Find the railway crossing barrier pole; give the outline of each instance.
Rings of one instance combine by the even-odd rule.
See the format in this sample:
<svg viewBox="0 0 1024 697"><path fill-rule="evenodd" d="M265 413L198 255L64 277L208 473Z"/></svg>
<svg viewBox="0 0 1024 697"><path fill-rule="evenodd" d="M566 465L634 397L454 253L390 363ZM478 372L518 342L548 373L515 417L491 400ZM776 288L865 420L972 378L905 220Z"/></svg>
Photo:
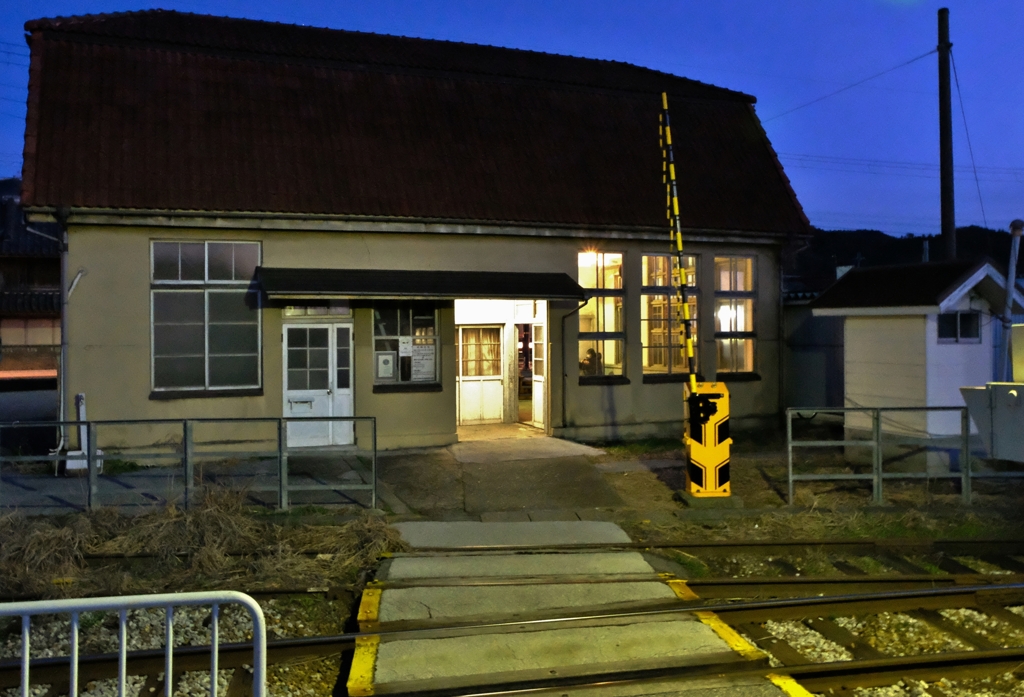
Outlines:
<svg viewBox="0 0 1024 697"><path fill-rule="evenodd" d="M86 447L87 455L88 479L89 483L88 506L89 510L97 510L100 505L99 501L98 482L97 449L97 429L96 424L90 422L87 427L87 438L88 442Z"/></svg>
<svg viewBox="0 0 1024 697"><path fill-rule="evenodd" d="M278 456L279 478L279 509L286 512L289 508L288 481L288 460L286 440L287 434L287 426L283 418L278 419Z"/></svg>
<svg viewBox="0 0 1024 697"><path fill-rule="evenodd" d="M192 451L193 443L193 423L186 419L183 423L183 453L184 467L185 507L190 509L194 504L194 460Z"/></svg>
<svg viewBox="0 0 1024 697"><path fill-rule="evenodd" d="M972 502L972 468L969 442L970 432L970 418L967 408L961 409L961 436L962 438L960 456L961 486L962 504L966 506L970 506Z"/></svg>
<svg viewBox="0 0 1024 697"><path fill-rule="evenodd" d="M881 427L881 413L879 409L873 409L872 414L873 463L873 504L878 505L883 505L883 457Z"/></svg>

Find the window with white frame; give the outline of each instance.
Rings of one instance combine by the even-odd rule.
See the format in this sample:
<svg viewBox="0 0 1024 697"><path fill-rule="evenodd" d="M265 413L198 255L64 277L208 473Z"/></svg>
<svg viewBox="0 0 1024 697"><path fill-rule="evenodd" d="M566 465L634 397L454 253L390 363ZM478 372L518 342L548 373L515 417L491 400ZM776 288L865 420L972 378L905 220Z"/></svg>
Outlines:
<svg viewBox="0 0 1024 697"><path fill-rule="evenodd" d="M942 313L938 315L937 330L939 343L981 343L981 313L976 311L964 311L960 312Z"/></svg>
<svg viewBox="0 0 1024 697"><path fill-rule="evenodd" d="M717 349L717 372L754 372L754 353L756 337L754 318L756 292L753 257L727 256L715 258L715 337Z"/></svg>
<svg viewBox="0 0 1024 697"><path fill-rule="evenodd" d="M624 375L625 335L623 311L625 292L623 286L622 253L582 252L578 254L578 271L579 285L587 290L588 302L579 312L579 326L578 345L580 377L619 376Z"/></svg>
<svg viewBox="0 0 1024 697"><path fill-rule="evenodd" d="M256 269L260 262L260 244L255 242L210 241L153 241L151 245L151 316L152 386L154 390L217 390L261 387L261 318L257 294L249 288Z"/></svg>
<svg viewBox="0 0 1024 697"><path fill-rule="evenodd" d="M431 302L376 302L373 308L374 340L374 380L378 384L425 383L439 383L438 361L439 357L436 306Z"/></svg>
<svg viewBox="0 0 1024 697"><path fill-rule="evenodd" d="M642 260L642 280L640 316L643 364L643 374L672 374L687 373L689 367L685 352L682 309L673 284L673 271L677 264L675 255L643 255ZM683 256L683 277L687 288L687 303L690 309L691 330L696 360L698 291L696 286L697 270L697 260L695 256Z"/></svg>

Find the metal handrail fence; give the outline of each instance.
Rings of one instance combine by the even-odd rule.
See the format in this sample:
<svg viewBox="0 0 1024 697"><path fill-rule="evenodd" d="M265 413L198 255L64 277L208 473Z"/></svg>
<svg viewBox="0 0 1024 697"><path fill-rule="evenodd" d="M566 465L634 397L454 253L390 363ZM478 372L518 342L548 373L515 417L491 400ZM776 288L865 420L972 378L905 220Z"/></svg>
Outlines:
<svg viewBox="0 0 1024 697"><path fill-rule="evenodd" d="M794 505L795 483L803 481L872 481L872 501L876 506L884 503L883 484L886 480L937 479L959 479L961 483L961 497L964 505L970 505L972 498L972 480L984 478L998 479L1007 478L1024 478L1024 472L1015 471L997 472L978 472L973 469L970 448L970 418L966 407L947 406L943 407L887 407L787 408L786 415L788 466L788 505ZM960 434L960 472L884 472L882 415L883 413L922 412L959 412L961 425ZM835 440L793 440L793 414L845 414L854 412L866 413L871 415L871 438ZM833 447L867 447L872 450L871 473L823 473L799 474L794 472L794 448Z"/></svg>
<svg viewBox="0 0 1024 697"><path fill-rule="evenodd" d="M99 452L99 426L155 426L180 424L182 436L180 456L177 452L132 452L132 460L159 460L180 462L184 472L184 503L186 507L193 505L196 499L195 463L198 458L273 458L277 461L278 481L276 485L258 485L247 487L249 491L276 491L278 495L278 507L282 510L290 509L290 492L323 490L370 491L370 508L377 507L377 434L376 417L309 417L221 418L14 422L0 423L0 445L3 445L3 429L52 427L56 428L84 426L87 434L85 443L78 444L83 455L72 456L58 453L47 455L4 455L0 450L0 464L22 462L53 462L56 468L59 462L85 459L88 479L87 509L96 510L102 505L99 499L99 478L103 461L120 458L118 454ZM337 483L293 484L289 482L289 456L297 451L287 446L287 428L289 424L352 422L354 431L357 422L369 423L370 429L370 482L361 484ZM197 453L194 432L196 424L262 424L276 424L276 446L274 450L204 450ZM2 491L0 487L0 506L3 502Z"/></svg>
<svg viewBox="0 0 1024 697"><path fill-rule="evenodd" d="M79 695L79 638L81 614L85 612L118 611L118 662L117 695L122 697L126 694L127 662L127 618L129 610L148 609L165 609L164 654L164 695L173 694L174 659L174 607L197 606L210 606L210 697L218 697L218 683L219 634L218 625L220 605L236 604L242 606L248 611L253 623L253 676L252 691L253 697L263 697L266 693L266 623L261 607L252 597L238 591L211 591L78 599L43 600L0 604L0 617L21 617L21 668L20 697L29 697L31 672L31 621L33 616L70 614L69 660L70 668L67 695Z"/></svg>

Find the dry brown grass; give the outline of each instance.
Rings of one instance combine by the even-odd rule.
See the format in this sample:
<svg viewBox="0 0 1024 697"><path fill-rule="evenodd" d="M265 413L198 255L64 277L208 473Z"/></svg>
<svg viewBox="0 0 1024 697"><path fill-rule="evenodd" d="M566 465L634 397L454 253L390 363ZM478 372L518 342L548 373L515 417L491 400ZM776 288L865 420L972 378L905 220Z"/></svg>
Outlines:
<svg viewBox="0 0 1024 697"><path fill-rule="evenodd" d="M29 518L10 514L0 518L0 592L7 595L56 596L170 591L205 588L280 588L345 585L358 580L360 572L373 566L383 553L403 549L396 531L388 527L383 519L368 513L351 522L334 526L283 527L253 516L245 509L243 494L210 487L202 492L196 506L187 510L172 506L133 518L108 510L56 518ZM90 560L86 555L108 555L126 559Z"/></svg>

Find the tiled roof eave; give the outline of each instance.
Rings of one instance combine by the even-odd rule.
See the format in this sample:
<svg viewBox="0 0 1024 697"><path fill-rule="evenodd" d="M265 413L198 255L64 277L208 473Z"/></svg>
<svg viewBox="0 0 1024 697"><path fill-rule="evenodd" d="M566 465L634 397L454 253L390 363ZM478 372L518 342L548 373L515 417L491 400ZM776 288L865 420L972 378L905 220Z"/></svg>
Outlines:
<svg viewBox="0 0 1024 697"><path fill-rule="evenodd" d="M386 231L400 231L404 225L422 232L455 233L479 230L477 234L555 236L544 231L571 233L575 236L639 235L645 238L670 237L669 225L661 226L611 223L599 225L592 224L536 221L453 219L397 216L367 216L347 214L300 213L267 211L214 211L187 209L146 209L69 207L68 212L68 225L85 225L100 224L126 226L163 225L171 227L202 225L227 228L306 229L322 229L326 231L344 231L358 225L375 224L384 227ZM684 239L713 237L726 238L772 238L781 242L806 233L802 230L779 231L703 228L683 228ZM24 207L33 220L50 220L59 206L36 205ZM216 221L226 221L218 226Z"/></svg>

